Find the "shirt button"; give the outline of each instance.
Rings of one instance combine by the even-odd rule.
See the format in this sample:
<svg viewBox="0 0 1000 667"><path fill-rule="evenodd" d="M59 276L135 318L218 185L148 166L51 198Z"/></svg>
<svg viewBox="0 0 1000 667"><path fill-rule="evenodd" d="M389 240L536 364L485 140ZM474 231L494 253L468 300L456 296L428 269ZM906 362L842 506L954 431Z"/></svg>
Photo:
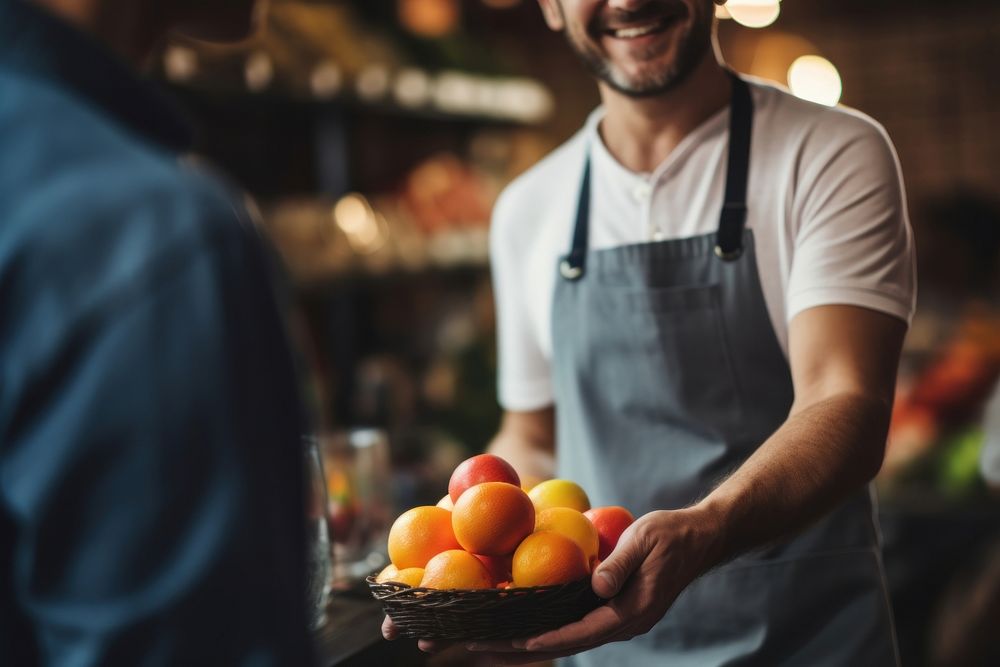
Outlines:
<svg viewBox="0 0 1000 667"><path fill-rule="evenodd" d="M652 187L647 183L642 182L636 184L633 188L632 193L635 199L640 202L645 202L650 198Z"/></svg>

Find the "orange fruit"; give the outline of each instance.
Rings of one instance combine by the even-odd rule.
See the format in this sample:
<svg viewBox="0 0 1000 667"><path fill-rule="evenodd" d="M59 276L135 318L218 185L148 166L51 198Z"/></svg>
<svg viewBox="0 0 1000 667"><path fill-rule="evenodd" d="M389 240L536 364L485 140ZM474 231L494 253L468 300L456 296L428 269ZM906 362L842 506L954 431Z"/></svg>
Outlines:
<svg viewBox="0 0 1000 667"><path fill-rule="evenodd" d="M446 495L437 502L436 506L447 510L452 511L454 506L450 496L446 494Z"/></svg>
<svg viewBox="0 0 1000 667"><path fill-rule="evenodd" d="M443 508L427 506L420 506L407 511L398 517L390 529L388 540L388 551L391 562L400 569L425 567L428 561L434 556L446 550L460 548L452 528L452 514Z"/></svg>
<svg viewBox="0 0 1000 667"><path fill-rule="evenodd" d="M398 575L399 571L397 567L391 563L383 569L376 577L376 583L383 583L394 580L392 578Z"/></svg>
<svg viewBox="0 0 1000 667"><path fill-rule="evenodd" d="M540 483L531 489L529 496L535 506L537 512L554 507L566 507L577 510L582 513L590 509L590 502L584 490L577 484L569 480L557 479L551 479Z"/></svg>
<svg viewBox="0 0 1000 667"><path fill-rule="evenodd" d="M448 550L436 555L427 563L420 586L435 589L480 589L493 587L493 583L487 569L474 555L462 550Z"/></svg>
<svg viewBox="0 0 1000 667"><path fill-rule="evenodd" d="M603 561L612 552L625 529L634 522L634 517L627 509L617 506L611 506L591 509L584 514L592 523L597 531L599 539L599 546L598 557Z"/></svg>
<svg viewBox="0 0 1000 667"><path fill-rule="evenodd" d="M459 498L451 515L455 536L462 548L472 553L491 556L500 556L513 552L519 543L534 530L535 510L528 496L517 486L503 482L486 482L471 487Z"/></svg>
<svg viewBox="0 0 1000 667"><path fill-rule="evenodd" d="M494 587L500 587L499 584L511 580L511 570L512 554L507 554L502 556L497 556L475 555L476 558L482 562L490 574Z"/></svg>
<svg viewBox="0 0 1000 667"><path fill-rule="evenodd" d="M546 530L536 532L525 538L514 553L512 564L513 587L526 587L561 584L580 580L590 574L588 561L580 547L571 539L557 532Z"/></svg>
<svg viewBox="0 0 1000 667"><path fill-rule="evenodd" d="M514 468L502 458L491 454L481 454L465 460L456 467L451 476L448 489L452 502L456 502L465 490L480 483L493 482L503 482L520 487L520 480Z"/></svg>
<svg viewBox="0 0 1000 667"><path fill-rule="evenodd" d="M389 581L405 584L412 587L416 587L420 585L425 573L425 569L413 567L415 568L406 568L398 571L398 573Z"/></svg>
<svg viewBox="0 0 1000 667"><path fill-rule="evenodd" d="M599 546L598 532L589 519L583 514L576 510L564 507L554 507L542 511L536 514L535 531L546 530L551 530L570 538L579 546L589 561L597 557Z"/></svg>

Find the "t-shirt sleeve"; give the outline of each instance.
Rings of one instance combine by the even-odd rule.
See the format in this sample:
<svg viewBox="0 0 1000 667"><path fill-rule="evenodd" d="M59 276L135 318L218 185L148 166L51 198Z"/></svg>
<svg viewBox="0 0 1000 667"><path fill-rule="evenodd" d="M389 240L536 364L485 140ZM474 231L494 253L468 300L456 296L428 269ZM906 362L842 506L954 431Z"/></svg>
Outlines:
<svg viewBox="0 0 1000 667"><path fill-rule="evenodd" d="M805 309L822 305L840 304L855 305L877 310L910 322L915 308L916 288L914 245L908 218L899 164L892 145L883 130L872 121L843 113L836 121L845 127L819 128L805 144L793 212L795 228L794 253L787 289L787 321Z"/></svg>
<svg viewBox="0 0 1000 667"><path fill-rule="evenodd" d="M507 191L499 198L493 212L490 236L490 251L497 324L498 378L498 401L504 409L514 411L528 411L546 407L554 401L549 362L541 347L536 325L532 320L530 308L536 299L531 298L525 267L526 254L523 237L515 232L518 220L511 191Z"/></svg>
<svg viewBox="0 0 1000 667"><path fill-rule="evenodd" d="M90 666L114 664L180 665L185 664L292 665L310 661L304 598L303 500L300 410L292 361L268 272L267 257L256 235L222 205L197 201L181 208L195 234L173 235L167 245L66 323L33 307L36 325L66 326L55 354L46 354L23 379L21 399L4 435L1 497L17 528L13 554L19 568L13 583L47 664ZM132 222L150 216L169 228L180 222L178 206L163 214L148 207L132 212Z"/></svg>

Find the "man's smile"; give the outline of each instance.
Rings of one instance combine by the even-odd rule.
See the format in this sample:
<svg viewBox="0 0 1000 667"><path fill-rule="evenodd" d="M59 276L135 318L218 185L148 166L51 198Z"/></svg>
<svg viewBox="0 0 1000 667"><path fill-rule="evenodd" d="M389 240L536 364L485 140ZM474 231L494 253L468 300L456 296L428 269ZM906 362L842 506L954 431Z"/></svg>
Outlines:
<svg viewBox="0 0 1000 667"><path fill-rule="evenodd" d="M687 17L688 13L686 6L682 4L657 8L655 15L637 16L623 20L615 20L603 21L596 32L602 37L619 40L633 40L650 35L663 33ZM646 15L651 12L641 12Z"/></svg>

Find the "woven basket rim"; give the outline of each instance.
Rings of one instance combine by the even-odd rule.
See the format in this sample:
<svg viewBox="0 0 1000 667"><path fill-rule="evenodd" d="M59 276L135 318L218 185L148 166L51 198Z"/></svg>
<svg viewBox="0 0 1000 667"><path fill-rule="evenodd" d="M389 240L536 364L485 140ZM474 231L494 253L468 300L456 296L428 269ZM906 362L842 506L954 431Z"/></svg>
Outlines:
<svg viewBox="0 0 1000 667"><path fill-rule="evenodd" d="M366 578L373 597L380 602L386 614L393 618L402 637L454 640L487 639L504 639L531 636L575 621L604 602L593 592L589 576L567 584L503 589L436 589L409 586L398 582L378 583L373 575Z"/></svg>
<svg viewBox="0 0 1000 667"><path fill-rule="evenodd" d="M528 593L554 590L581 585L583 582L592 580L590 575L572 582L542 586L528 587L496 588L468 589L437 589L414 586L410 586L404 583L391 581L381 582L376 582L376 574L367 576L365 580L370 586L389 586L399 589L391 593L387 594L383 597L392 597L401 592L417 592L437 594L451 593L465 596L476 595L487 597L500 593L510 593L515 592Z"/></svg>

